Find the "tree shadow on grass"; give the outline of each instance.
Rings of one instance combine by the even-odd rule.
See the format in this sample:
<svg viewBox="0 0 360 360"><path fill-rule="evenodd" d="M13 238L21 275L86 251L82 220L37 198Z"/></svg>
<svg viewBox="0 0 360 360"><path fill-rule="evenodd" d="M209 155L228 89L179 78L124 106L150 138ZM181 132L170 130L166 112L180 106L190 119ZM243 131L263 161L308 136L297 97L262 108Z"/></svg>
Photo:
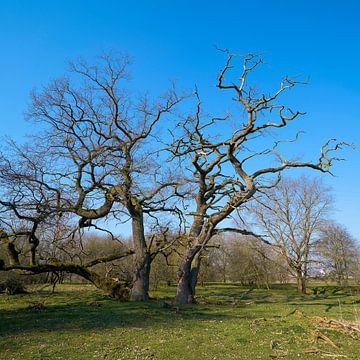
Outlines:
<svg viewBox="0 0 360 360"><path fill-rule="evenodd" d="M291 306L292 303L289 301L299 301L304 304L308 303L313 304L314 302L329 301L335 300L338 301L343 301L350 298L354 297L354 295L350 294L337 294L335 295L300 295L296 297L288 297L288 302Z"/></svg>
<svg viewBox="0 0 360 360"><path fill-rule="evenodd" d="M199 292L198 299L218 300L220 303L222 300L225 305L234 301L245 300L243 301L251 300L255 302L260 301L266 298L270 298L274 295L269 291L264 291L261 289L255 289L249 288L251 289L243 289L240 291L237 289L222 289L221 292L215 290L205 291Z"/></svg>
<svg viewBox="0 0 360 360"><path fill-rule="evenodd" d="M190 321L194 320L199 322L213 320L213 321L229 319L235 317L235 315L221 313L214 307L205 307L200 305L192 306L176 307L167 309L161 308L157 301L150 301L143 303L131 303L119 302L100 297L99 299L91 302L77 301L72 301L68 304L60 304L46 305L41 309L32 308L28 306L15 309L0 309L0 337L18 335L28 333L70 331L93 331L105 329L132 327L138 328L151 327L155 325L162 325L172 326L179 322Z"/></svg>
<svg viewBox="0 0 360 360"><path fill-rule="evenodd" d="M313 307L324 308L324 312L330 312L333 308L337 308L341 305L351 305L356 304L360 301L355 300L349 301L344 301L354 296L347 294L337 294L339 295L325 296L304 296L299 299L293 301L289 301L287 304L292 306L309 307Z"/></svg>

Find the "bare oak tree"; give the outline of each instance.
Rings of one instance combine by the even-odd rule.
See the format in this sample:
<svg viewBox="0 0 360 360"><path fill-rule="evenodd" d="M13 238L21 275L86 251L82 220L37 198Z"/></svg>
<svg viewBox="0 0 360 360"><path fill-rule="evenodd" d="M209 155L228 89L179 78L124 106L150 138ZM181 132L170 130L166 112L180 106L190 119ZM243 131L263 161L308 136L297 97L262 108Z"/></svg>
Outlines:
<svg viewBox="0 0 360 360"><path fill-rule="evenodd" d="M193 217L189 226L188 237L178 271L178 283L176 299L177 304L185 304L194 301L198 255L207 245L212 237L222 232L231 231L246 235L257 235L246 229L227 227L225 221L254 198L255 194L276 185L279 175L285 170L291 168L310 168L324 173L328 172L334 159L330 152L341 147L341 143L332 147L330 141L322 147L318 162L297 161L286 158L281 152L282 142L273 140L271 132L280 130L303 115L300 111L293 111L278 102L281 95L300 83L295 79L286 77L281 80L278 90L271 94L258 93L254 87L249 84L249 75L263 62L259 56L251 54L244 56L233 54L226 51L227 59L218 76L217 86L220 91L231 92L235 104L234 109L238 112L237 116L210 117L203 112L200 96L196 90L197 107L194 114L183 119L178 125L178 131L173 134L172 152L174 160L178 159L188 177L188 182L192 184L194 203L189 205L188 218ZM239 72L235 78L231 72L239 68ZM244 123L238 118L244 115Z"/></svg>
<svg viewBox="0 0 360 360"><path fill-rule="evenodd" d="M51 181L56 181L58 185L55 192L59 197L58 202L51 205L53 213L72 214L78 218L78 229L99 228L99 221L111 218L119 222L131 221L134 267L134 274L131 293L131 300L144 300L148 299L150 263L154 255L161 250L163 244L160 240L155 243L147 241L145 234L145 216L152 220L152 225L162 225L163 213L178 213L176 206L171 205L172 199L176 197L178 182L170 168L166 168L160 149L162 145L158 140L164 127L160 122L182 100L172 88L157 100L151 101L147 95L132 95L125 85L128 78L129 59L127 57L115 58L106 55L99 58L99 62L92 66L81 60L72 64L70 75L52 82L40 92L34 92L32 96L32 105L28 112L29 119L42 124L47 129L37 136L37 148L32 150L34 157L46 154L47 162L52 165L47 171L47 176L40 184L45 187Z"/></svg>

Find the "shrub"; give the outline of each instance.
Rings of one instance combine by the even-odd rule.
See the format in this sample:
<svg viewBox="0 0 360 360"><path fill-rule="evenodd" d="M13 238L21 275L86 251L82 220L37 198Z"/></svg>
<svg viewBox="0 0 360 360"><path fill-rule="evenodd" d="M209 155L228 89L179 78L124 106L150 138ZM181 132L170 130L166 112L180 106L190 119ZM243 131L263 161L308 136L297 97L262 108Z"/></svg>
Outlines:
<svg viewBox="0 0 360 360"><path fill-rule="evenodd" d="M16 276L12 275L11 275L9 276L8 276L4 279L0 280L0 292L4 292L8 295L12 295L26 293L26 291L23 280Z"/></svg>

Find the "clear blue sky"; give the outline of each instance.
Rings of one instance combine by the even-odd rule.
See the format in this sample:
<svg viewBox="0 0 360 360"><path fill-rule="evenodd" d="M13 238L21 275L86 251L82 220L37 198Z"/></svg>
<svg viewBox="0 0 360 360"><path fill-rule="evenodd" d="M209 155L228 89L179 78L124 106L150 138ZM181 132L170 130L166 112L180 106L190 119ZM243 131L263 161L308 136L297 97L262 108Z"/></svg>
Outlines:
<svg viewBox="0 0 360 360"><path fill-rule="evenodd" d="M292 94L292 100L299 110L307 111L307 115L301 127L307 132L301 145L294 150L303 155L316 154L321 144L330 136L357 143L358 149L344 153L348 160L335 166L336 178L327 178L327 183L334 188L337 211L334 216L360 240L360 219L359 214L360 192L360 71L360 2L355 0L282 1L219 1L157 0L147 1L71 0L52 1L0 0L0 113L1 135L8 135L20 139L33 128L22 119L29 100L29 91L66 72L66 60L80 56L90 59L101 52L110 50L127 52L135 58L133 70L134 81L144 90L159 92L167 87L167 80L174 79L180 83L180 87L189 88L197 83L204 95L213 96L212 90L223 57L214 50L214 45L240 53L261 52L268 61L262 82L267 86L283 75L302 75L311 79L309 85Z"/></svg>

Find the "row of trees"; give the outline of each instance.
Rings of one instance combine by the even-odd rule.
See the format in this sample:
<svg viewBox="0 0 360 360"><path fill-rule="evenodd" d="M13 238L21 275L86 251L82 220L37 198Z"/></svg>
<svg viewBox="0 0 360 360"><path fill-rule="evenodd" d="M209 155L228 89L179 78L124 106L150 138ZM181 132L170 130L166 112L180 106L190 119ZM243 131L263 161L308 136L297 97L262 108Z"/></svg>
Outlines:
<svg viewBox="0 0 360 360"><path fill-rule="evenodd" d="M287 265L288 259L284 258L275 248L265 244L261 241L246 237L230 236L224 239L220 238L215 241L217 246L203 253L199 275L199 282L203 285L210 282L237 282L245 286L265 287L270 288L273 283L289 283L297 280L297 273ZM327 223L319 234L320 238L313 244L310 251L306 277L301 276L299 292L304 293L309 280L320 281L341 286L360 283L360 249L358 244L342 226L334 223ZM161 285L176 283L176 256L174 254L170 266L162 256L156 259L152 267L151 276L151 282L154 289Z"/></svg>
<svg viewBox="0 0 360 360"><path fill-rule="evenodd" d="M248 209L247 224L249 228L255 228L264 235L260 238L237 235L227 235L213 238L209 247L201 253L202 258L199 278L201 282L237 281L247 285L269 286L274 282L283 282L296 281L299 293L306 293L307 283L310 278L335 282L339 285L346 285L349 281L358 282L360 273L360 246L345 227L331 220L332 200L330 190L324 186L320 180L311 180L304 177L282 179L278 186L267 191L261 199ZM160 280L166 282L175 280L175 274L169 270L163 260L159 258L153 271L153 280L155 284ZM177 263L176 256L172 256L172 262Z"/></svg>
<svg viewBox="0 0 360 360"><path fill-rule="evenodd" d="M289 236L280 240L276 233L281 230L266 225L277 203L257 212L255 202L261 206L264 196L275 198L281 173L288 168L307 168L327 173L336 158L330 154L345 145L332 140L323 145L318 161L313 162L290 160L280 150L294 140L274 140L274 134L303 115L277 102L281 95L300 83L289 77L282 78L278 89L268 94L258 92L249 82L249 77L263 61L256 55L241 56L225 51L226 60L217 77L217 88L222 92L231 92L230 110L213 116L204 111L199 93L179 95L174 86L158 99L152 99L146 94L135 94L127 87L129 59L104 56L93 66L81 61L71 64L69 75L52 82L41 90L32 94L32 104L27 113L28 119L38 125L38 131L25 146L8 140L0 157L0 212L1 242L7 253L7 259L2 260L0 266L3 271L23 270L33 273L62 271L82 276L115 297L124 298L129 286L131 300L147 300L151 264L158 254L166 256L181 247L181 254L177 272L177 304L193 302L203 252L211 248L213 239L228 232L251 236L266 243L272 243L267 238L256 234L257 229L237 221L241 226L228 226L233 218L237 220L251 207L273 241L292 242ZM106 232L116 245L110 253L85 256L84 237L89 231ZM112 263L132 257L131 280L125 283L117 277L107 276L95 270L100 266ZM123 242L113 229L120 223L131 224L131 246ZM306 211L297 216L307 216ZM309 218L309 228L314 225Z"/></svg>

